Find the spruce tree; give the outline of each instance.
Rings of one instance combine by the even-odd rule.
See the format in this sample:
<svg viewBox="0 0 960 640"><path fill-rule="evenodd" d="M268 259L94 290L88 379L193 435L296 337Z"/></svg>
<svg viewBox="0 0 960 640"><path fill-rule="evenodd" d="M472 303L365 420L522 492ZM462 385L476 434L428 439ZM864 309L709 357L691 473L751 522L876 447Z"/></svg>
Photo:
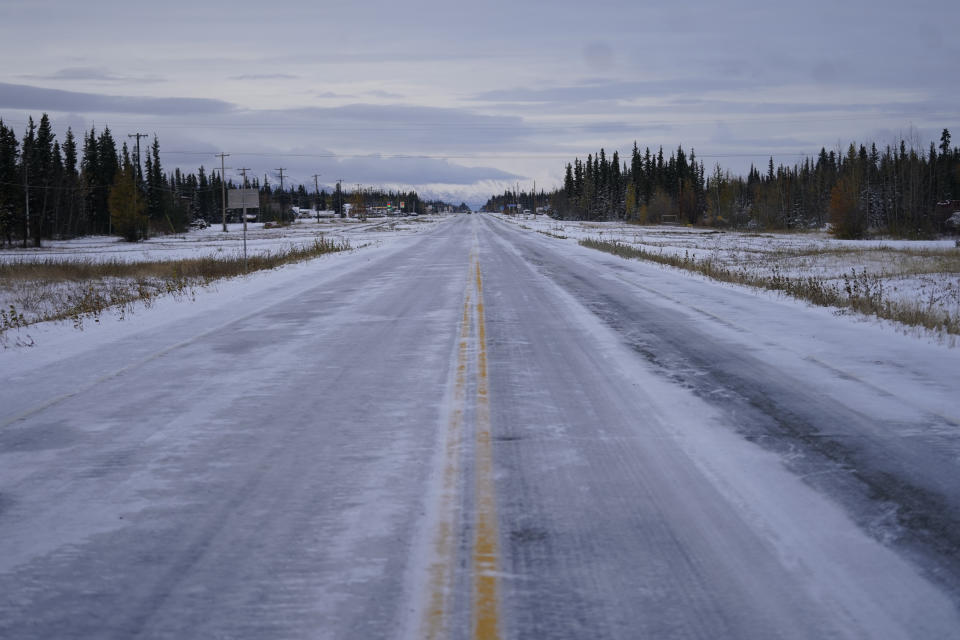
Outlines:
<svg viewBox="0 0 960 640"><path fill-rule="evenodd" d="M90 133L84 135L83 153L80 168L80 187L82 194L82 220L81 227L84 233L102 233L106 231L98 226L97 209L101 188L98 181L99 171L99 157L95 129L91 128Z"/></svg>
<svg viewBox="0 0 960 640"><path fill-rule="evenodd" d="M95 203L94 216L100 233L107 233L110 227L109 216L109 190L115 181L115 177L120 168L119 160L116 145L108 126L103 131L96 140L97 166L97 173L95 177Z"/></svg>
<svg viewBox="0 0 960 640"><path fill-rule="evenodd" d="M7 245L13 245L13 238L19 224L23 199L21 187L20 172L17 165L19 143L14 129L6 126L0 118L0 235Z"/></svg>

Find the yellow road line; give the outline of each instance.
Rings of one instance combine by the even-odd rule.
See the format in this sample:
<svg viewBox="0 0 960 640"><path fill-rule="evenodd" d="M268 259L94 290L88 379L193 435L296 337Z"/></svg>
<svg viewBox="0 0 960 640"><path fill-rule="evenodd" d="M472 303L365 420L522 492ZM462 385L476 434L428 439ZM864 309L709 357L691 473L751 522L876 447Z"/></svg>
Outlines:
<svg viewBox="0 0 960 640"><path fill-rule="evenodd" d="M434 541L435 560L429 567L429 596L422 636L431 640L449 635L448 623L449 599L455 562L455 548L457 489L460 472L460 451L462 436L469 340L471 331L471 297L469 289L465 296L459 339L453 406L446 435L445 456L439 522Z"/></svg>
<svg viewBox="0 0 960 640"><path fill-rule="evenodd" d="M500 601L498 589L499 544L494 482L486 336L484 313L482 276L475 248L470 257L470 278L465 298L458 343L453 405L447 427L442 475L442 487L437 525L432 543L434 559L428 569L428 595L419 637L434 639L452 636L450 619L453 602L454 571L457 565L458 509L464 422L467 407L466 388L472 362L470 348L472 329L476 328L475 468L475 527L471 560L472 590L471 604L473 629L472 638L480 640L495 640L500 638Z"/></svg>
<svg viewBox="0 0 960 640"><path fill-rule="evenodd" d="M478 260L475 267L477 347L477 393L476 404L475 497L476 519L472 561L474 638L483 640L500 638L500 625L498 583L499 545L493 473L493 459L490 414L486 340L481 270Z"/></svg>

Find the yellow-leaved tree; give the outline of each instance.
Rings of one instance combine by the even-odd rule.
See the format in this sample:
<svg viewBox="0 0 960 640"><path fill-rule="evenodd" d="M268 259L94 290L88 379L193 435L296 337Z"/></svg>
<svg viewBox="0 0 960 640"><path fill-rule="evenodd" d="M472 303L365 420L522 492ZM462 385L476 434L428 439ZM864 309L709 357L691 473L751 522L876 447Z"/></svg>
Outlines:
<svg viewBox="0 0 960 640"><path fill-rule="evenodd" d="M136 242L145 237L147 221L145 199L139 194L134 181L134 173L132 167L123 165L116 175L110 191L108 203L111 222L114 233L118 234L128 241Z"/></svg>

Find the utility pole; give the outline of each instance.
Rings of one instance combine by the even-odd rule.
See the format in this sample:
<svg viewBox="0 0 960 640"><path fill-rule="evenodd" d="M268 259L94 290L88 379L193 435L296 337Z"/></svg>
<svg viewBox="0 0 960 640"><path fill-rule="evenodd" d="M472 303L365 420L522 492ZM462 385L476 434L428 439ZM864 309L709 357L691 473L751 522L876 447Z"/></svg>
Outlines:
<svg viewBox="0 0 960 640"><path fill-rule="evenodd" d="M338 212L339 212L341 218L345 218L345 214L343 206L342 177L337 180L337 189L339 204Z"/></svg>
<svg viewBox="0 0 960 640"><path fill-rule="evenodd" d="M221 175L222 197L222 231L227 232L226 202L225 187L225 175L224 158L229 156L231 154L222 153L214 155L221 157Z"/></svg>
<svg viewBox="0 0 960 640"><path fill-rule="evenodd" d="M134 184L134 211L136 211L136 195L139 188L139 185L142 180L142 173L140 163L140 137L147 137L147 134L143 134L138 132L133 134L128 134L128 138L136 138L135 152L136 160L136 166L133 178ZM146 240L149 235L149 217L144 230L144 239Z"/></svg>
<svg viewBox="0 0 960 640"><path fill-rule="evenodd" d="M317 209L317 222L320 223L320 214L319 195L318 178L323 174L315 174L313 175L315 182L316 203Z"/></svg>
<svg viewBox="0 0 960 640"><path fill-rule="evenodd" d="M136 177L142 181L142 174L140 162L140 138L147 137L147 134L139 133L128 134L128 138L136 138L135 152L136 158Z"/></svg>
<svg viewBox="0 0 960 640"><path fill-rule="evenodd" d="M286 211L284 207L283 174L285 168L278 168L274 170L279 171L280 187L280 195L281 219L281 223L285 222L286 215Z"/></svg>
<svg viewBox="0 0 960 640"><path fill-rule="evenodd" d="M247 181L246 172L250 170L249 168L242 168L237 170L242 173L243 179L241 187L242 201L243 234L244 271L246 273L248 269L247 252L247 240L246 236L247 230L247 221L246 210L247 206L246 197L246 189Z"/></svg>

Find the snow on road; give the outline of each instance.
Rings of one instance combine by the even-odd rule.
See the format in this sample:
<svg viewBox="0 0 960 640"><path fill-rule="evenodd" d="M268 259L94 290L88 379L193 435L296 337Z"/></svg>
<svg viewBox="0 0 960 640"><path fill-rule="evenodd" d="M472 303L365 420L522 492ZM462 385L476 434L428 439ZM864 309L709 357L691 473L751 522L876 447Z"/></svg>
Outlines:
<svg viewBox="0 0 960 640"><path fill-rule="evenodd" d="M190 303L168 300L121 322L109 317L79 333L63 325L34 327L37 346L0 351L0 594L0 637L258 637L851 638L959 637L960 403L956 396L960 355L954 350L786 300L593 251L484 216L458 216L366 249L222 283Z"/></svg>

